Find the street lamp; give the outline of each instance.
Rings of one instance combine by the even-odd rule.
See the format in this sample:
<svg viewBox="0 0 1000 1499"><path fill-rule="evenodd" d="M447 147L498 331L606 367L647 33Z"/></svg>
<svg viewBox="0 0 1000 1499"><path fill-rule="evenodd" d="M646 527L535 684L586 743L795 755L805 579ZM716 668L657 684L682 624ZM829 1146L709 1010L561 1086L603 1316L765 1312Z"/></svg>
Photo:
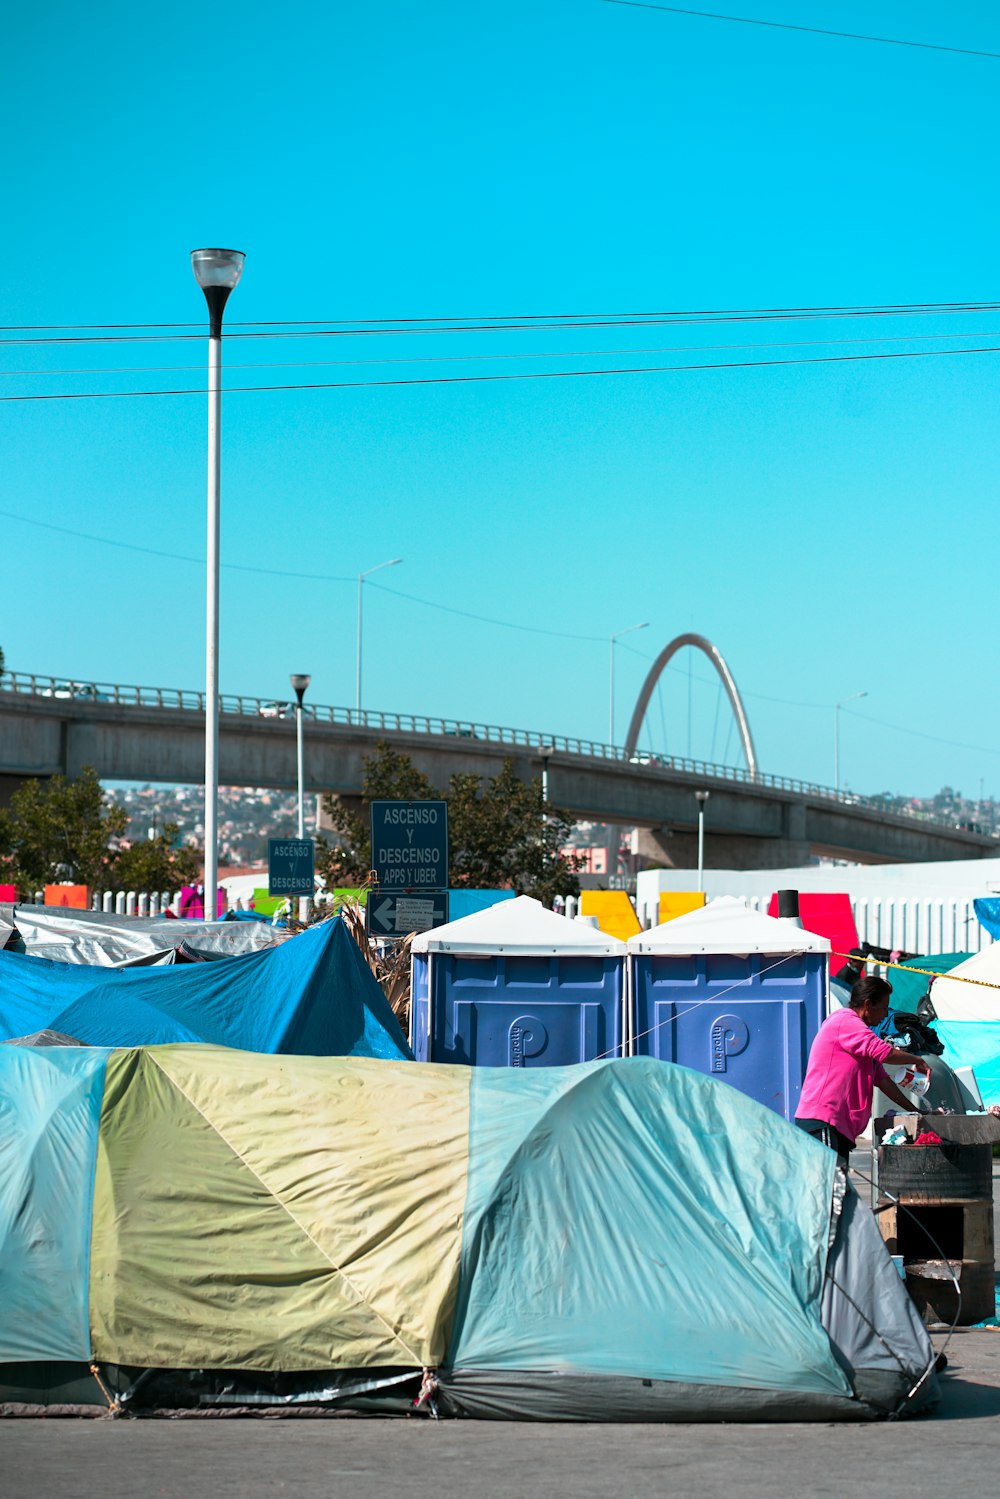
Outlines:
<svg viewBox="0 0 1000 1499"><path fill-rule="evenodd" d="M310 675L302 674L291 674L290 683L296 695L297 761L298 815L298 836L300 840L305 838L304 791L303 715L303 699L311 681Z"/></svg>
<svg viewBox="0 0 1000 1499"><path fill-rule="evenodd" d="M357 657L356 680L356 710L360 715L362 698L362 608L363 586L364 580L379 570L400 564L404 559L396 558L385 562L358 574L357 617Z"/></svg>
<svg viewBox="0 0 1000 1499"><path fill-rule="evenodd" d="M698 892L704 892L704 833L705 805L710 795L709 790L696 790L695 795L698 805L698 854L697 858L698 870Z"/></svg>
<svg viewBox="0 0 1000 1499"><path fill-rule="evenodd" d="M550 758L555 748L552 744L542 744L539 749L539 753L542 763L541 791L543 806L547 808L549 797L549 784L548 779Z"/></svg>
<svg viewBox="0 0 1000 1499"><path fill-rule="evenodd" d="M839 722L839 716L841 708L854 701L867 697L867 691L860 691L834 705L835 721L834 748L835 778L835 790L839 792L840 788Z"/></svg>
<svg viewBox="0 0 1000 1499"><path fill-rule="evenodd" d="M609 705L609 744L614 746L614 649L616 641L629 633L648 627L649 622L642 622L610 635Z"/></svg>
<svg viewBox="0 0 1000 1499"><path fill-rule="evenodd" d="M218 859L217 834L218 803L219 635L219 594L221 382L222 321L227 299L241 277L245 253L229 249L208 248L191 251L192 271L205 296L209 312L208 405L206 649L205 816L205 917L214 921L217 915Z"/></svg>

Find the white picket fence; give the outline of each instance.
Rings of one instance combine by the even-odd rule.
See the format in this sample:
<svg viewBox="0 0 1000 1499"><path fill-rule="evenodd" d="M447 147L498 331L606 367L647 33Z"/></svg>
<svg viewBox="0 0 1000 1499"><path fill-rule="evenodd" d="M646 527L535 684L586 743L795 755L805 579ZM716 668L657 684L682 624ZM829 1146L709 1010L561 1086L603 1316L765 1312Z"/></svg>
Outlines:
<svg viewBox="0 0 1000 1499"><path fill-rule="evenodd" d="M991 945L993 940L976 916L972 899L901 897L866 897L852 900L851 904L859 939L874 946L920 954L932 954L948 952L977 952ZM743 896L752 910L766 914L771 895ZM579 911L579 899L569 896L562 909L567 916L576 917Z"/></svg>
<svg viewBox="0 0 1000 1499"><path fill-rule="evenodd" d="M860 941L891 950L896 949L918 954L932 954L948 952L977 952L992 944L993 940L976 916L972 899L929 899L914 897L869 897L850 901ZM766 913L770 897L754 896L747 899L752 909Z"/></svg>

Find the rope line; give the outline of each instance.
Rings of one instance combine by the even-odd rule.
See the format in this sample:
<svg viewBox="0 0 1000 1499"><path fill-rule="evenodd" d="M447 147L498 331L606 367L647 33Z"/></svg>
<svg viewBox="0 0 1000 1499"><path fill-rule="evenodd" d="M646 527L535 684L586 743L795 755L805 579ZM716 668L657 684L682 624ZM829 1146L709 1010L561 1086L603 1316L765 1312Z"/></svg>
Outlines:
<svg viewBox="0 0 1000 1499"><path fill-rule="evenodd" d="M862 964L895 969L932 978L942 978L1000 990L1000 983L969 977L952 972L941 972L919 968L906 964L877 959L873 957L860 959L857 955L832 951L831 956L845 959L854 965Z"/></svg>

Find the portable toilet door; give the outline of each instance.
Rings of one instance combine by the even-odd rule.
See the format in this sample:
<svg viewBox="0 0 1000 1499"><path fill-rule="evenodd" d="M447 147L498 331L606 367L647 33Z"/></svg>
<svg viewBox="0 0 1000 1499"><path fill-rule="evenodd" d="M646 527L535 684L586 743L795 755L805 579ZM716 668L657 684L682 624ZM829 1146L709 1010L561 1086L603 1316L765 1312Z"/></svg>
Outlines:
<svg viewBox="0 0 1000 1499"><path fill-rule="evenodd" d="M743 902L727 896L630 939L628 949L632 1052L683 1065L718 1078L791 1120L798 1103L810 1047L826 1014L830 942L790 921L753 913Z"/></svg>
<svg viewBox="0 0 1000 1499"><path fill-rule="evenodd" d="M411 975L411 1046L418 1061L501 1067L548 1067L621 1056L624 1013L625 943L589 925L565 918L523 895L417 936L413 941Z"/></svg>

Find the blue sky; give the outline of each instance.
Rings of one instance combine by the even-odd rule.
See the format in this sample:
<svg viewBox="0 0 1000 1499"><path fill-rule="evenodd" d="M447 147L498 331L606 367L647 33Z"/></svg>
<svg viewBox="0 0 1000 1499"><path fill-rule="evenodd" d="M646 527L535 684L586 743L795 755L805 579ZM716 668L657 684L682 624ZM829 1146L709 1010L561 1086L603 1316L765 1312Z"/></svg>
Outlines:
<svg viewBox="0 0 1000 1499"><path fill-rule="evenodd" d="M187 259L194 245L236 245L248 260L226 321L346 320L953 302L990 299L996 276L997 61L697 19L585 0L267 6L249 0L212 45L201 13L58 2L11 18L0 66L6 231L0 242L8 339L23 325L201 322L204 307ZM998 458L997 355L634 375L229 395L224 416L222 690L283 697L289 671L310 670L314 701L354 702L356 573L397 555L405 560L365 588L365 705L605 739L608 727L608 635L650 621L616 648L618 736L653 656L677 632L697 630L717 642L744 693L764 770L832 782L834 702L867 691L841 715L842 778L857 790L1000 792L1000 708L991 689ZM199 687L204 673L204 569L204 543L205 400L195 396L0 404L4 589L0 636L10 668L86 679ZM1000 312L952 316L227 340L229 385L414 378L1000 345ZM4 345L2 394L185 388L203 381L204 341ZM1000 52L1000 14L986 3L753 0L735 14ZM736 738L706 663L682 653L654 700L643 737L651 748L736 762Z"/></svg>

